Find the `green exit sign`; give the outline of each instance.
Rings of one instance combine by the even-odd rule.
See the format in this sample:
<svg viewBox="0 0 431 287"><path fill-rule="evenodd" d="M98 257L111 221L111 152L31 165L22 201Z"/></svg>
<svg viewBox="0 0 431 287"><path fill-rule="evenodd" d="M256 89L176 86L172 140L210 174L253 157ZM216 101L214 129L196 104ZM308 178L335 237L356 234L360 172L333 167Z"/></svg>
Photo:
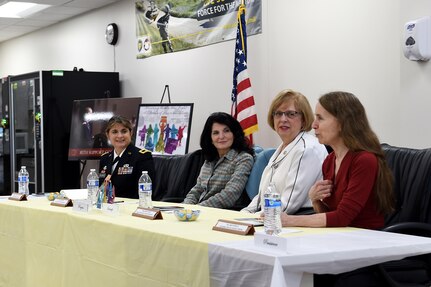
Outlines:
<svg viewBox="0 0 431 287"><path fill-rule="evenodd" d="M63 72L64 73L62 70L53 70L52 72L52 76L63 76Z"/></svg>

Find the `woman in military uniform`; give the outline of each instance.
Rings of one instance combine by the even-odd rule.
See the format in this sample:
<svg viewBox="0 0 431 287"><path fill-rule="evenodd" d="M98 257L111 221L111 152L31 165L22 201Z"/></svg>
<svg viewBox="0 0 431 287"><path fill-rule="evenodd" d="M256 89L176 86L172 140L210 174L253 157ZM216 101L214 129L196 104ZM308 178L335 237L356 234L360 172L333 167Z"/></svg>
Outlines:
<svg viewBox="0 0 431 287"><path fill-rule="evenodd" d="M147 171L154 184L155 175L153 159L151 152L145 149L140 149L136 147L131 143L132 131L132 125L129 120L121 116L113 116L108 122L106 129L106 134L108 139L114 148L113 150L102 155L100 161L99 170L100 184L112 183L115 188L115 197L138 198L138 181L143 171Z"/></svg>

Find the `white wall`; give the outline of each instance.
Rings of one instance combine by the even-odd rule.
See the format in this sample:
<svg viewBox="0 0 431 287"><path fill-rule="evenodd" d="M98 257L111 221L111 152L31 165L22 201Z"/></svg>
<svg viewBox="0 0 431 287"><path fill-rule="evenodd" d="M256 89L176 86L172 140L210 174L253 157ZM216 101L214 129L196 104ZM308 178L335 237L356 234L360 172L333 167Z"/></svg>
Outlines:
<svg viewBox="0 0 431 287"><path fill-rule="evenodd" d="M400 118L399 126L400 136L400 145L408 146L427 147L431 147L431 136L430 129L428 124L431 118L430 114L431 108L431 62L420 62L410 61L402 56L400 67L400 96L398 104L399 108L398 112L392 115L393 118ZM402 12L400 19L400 26L403 26L408 21L426 16L431 16L431 2L426 0L415 0L413 6L412 1L405 0L401 0L400 9Z"/></svg>
<svg viewBox="0 0 431 287"><path fill-rule="evenodd" d="M333 90L345 90L355 93L365 105L372 125L382 142L413 147L430 147L430 136L424 132L413 132L417 126L421 127L428 118L425 112L431 101L427 92L431 86L426 73L431 70L431 63L419 64L405 60L401 51L402 28L405 21L423 16L425 12L431 16L431 6L427 0L415 0L415 7L409 7L409 0L328 0L324 1L302 0L263 0L263 34L249 37L248 65L257 102L260 130L255 136L256 143L265 147L278 145L279 139L266 124L266 114L270 101L281 89L290 88L300 91L308 97L313 107L321 94ZM139 60L135 56L135 34L134 1L125 0L96 11L14 40L0 44L0 75L20 74L36 70L62 69L69 70L76 66L90 71L113 71L115 65L120 77L123 97L141 96L144 103L159 103L165 84L170 84L172 102L195 102L191 136L191 151L199 147L199 137L206 117L213 111L229 111L233 61L234 42L230 41L191 50ZM104 38L105 25L116 21L120 30L119 42L115 48L106 44Z"/></svg>

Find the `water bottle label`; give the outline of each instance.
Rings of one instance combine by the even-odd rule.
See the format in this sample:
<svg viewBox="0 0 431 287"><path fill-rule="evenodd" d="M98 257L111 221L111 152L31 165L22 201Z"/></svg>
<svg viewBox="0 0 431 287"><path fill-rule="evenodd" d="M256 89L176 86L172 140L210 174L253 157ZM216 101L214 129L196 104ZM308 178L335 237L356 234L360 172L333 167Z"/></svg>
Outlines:
<svg viewBox="0 0 431 287"><path fill-rule="evenodd" d="M97 180L88 180L87 183L87 187L89 188L94 187L98 187L99 185L99 181Z"/></svg>
<svg viewBox="0 0 431 287"><path fill-rule="evenodd" d="M280 200L270 199L265 199L265 207L271 207L269 208L281 207L281 202Z"/></svg>
<svg viewBox="0 0 431 287"><path fill-rule="evenodd" d="M152 184L150 183L140 183L139 186L139 191L152 191Z"/></svg>
<svg viewBox="0 0 431 287"><path fill-rule="evenodd" d="M18 182L27 182L28 181L28 177L26 176L18 176Z"/></svg>

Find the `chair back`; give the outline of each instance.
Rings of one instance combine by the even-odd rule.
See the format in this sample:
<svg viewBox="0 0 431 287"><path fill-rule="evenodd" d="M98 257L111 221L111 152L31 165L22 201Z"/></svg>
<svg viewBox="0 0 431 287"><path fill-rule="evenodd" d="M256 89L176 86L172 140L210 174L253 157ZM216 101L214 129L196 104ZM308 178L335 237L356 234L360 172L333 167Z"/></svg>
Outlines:
<svg viewBox="0 0 431 287"><path fill-rule="evenodd" d="M204 157L201 149L182 155L175 155L171 156L165 155L153 155L156 177L155 191L154 189L152 199L158 201L166 201L181 202L190 190L196 183L197 178L204 161Z"/></svg>
<svg viewBox="0 0 431 287"><path fill-rule="evenodd" d="M256 154L256 158L245 188L248 196L251 200L258 194L259 190L259 186L261 178L263 171L267 165L269 160L275 151L275 148L267 148Z"/></svg>
<svg viewBox="0 0 431 287"><path fill-rule="evenodd" d="M431 223L431 149L415 149L391 146L387 144L381 144L388 164L394 176L394 191L396 199L396 208L394 212L386 218L385 223L386 226L404 222L416 222Z"/></svg>

